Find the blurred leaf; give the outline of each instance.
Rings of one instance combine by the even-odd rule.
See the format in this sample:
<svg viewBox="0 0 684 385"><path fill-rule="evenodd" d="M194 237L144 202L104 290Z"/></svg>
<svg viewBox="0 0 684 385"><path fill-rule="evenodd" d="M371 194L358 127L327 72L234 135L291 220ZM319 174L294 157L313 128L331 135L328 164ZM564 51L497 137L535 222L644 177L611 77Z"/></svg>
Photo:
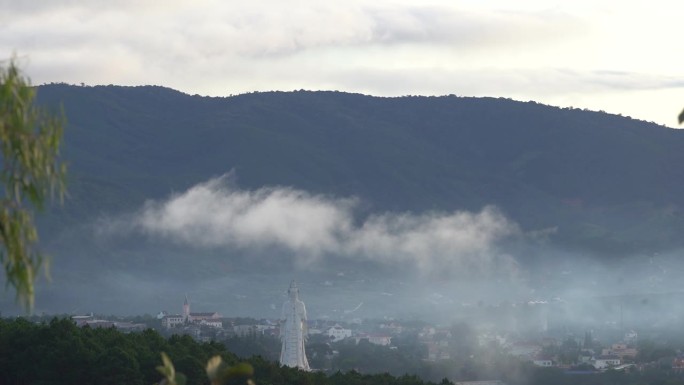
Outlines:
<svg viewBox="0 0 684 385"><path fill-rule="evenodd" d="M225 365L219 355L213 357L207 362L206 371L208 377L211 383L214 384L218 381L222 370Z"/></svg>
<svg viewBox="0 0 684 385"><path fill-rule="evenodd" d="M176 372L172 362L166 353L162 352L161 354L163 365L158 366L156 367L157 371L161 373L165 378L158 384L163 385L186 385L186 376L181 373Z"/></svg>
<svg viewBox="0 0 684 385"><path fill-rule="evenodd" d="M170 359L166 353L162 351L161 355L163 364L163 366L158 366L157 369L159 371L164 375L168 377L174 377L175 375L175 369Z"/></svg>
<svg viewBox="0 0 684 385"><path fill-rule="evenodd" d="M213 357L207 362L206 371L212 385L222 385L228 382L237 382L244 379L245 383L251 384L250 376L251 378L254 373L252 366L246 363L240 363L231 367L222 361L221 357L217 355Z"/></svg>
<svg viewBox="0 0 684 385"><path fill-rule="evenodd" d="M683 111L679 114L678 119L679 124L680 124L684 123L684 110L681 110Z"/></svg>
<svg viewBox="0 0 684 385"><path fill-rule="evenodd" d="M254 372L253 368L250 364L244 363L241 363L229 368L227 372L229 378L242 377L249 377L253 376Z"/></svg>
<svg viewBox="0 0 684 385"><path fill-rule="evenodd" d="M175 385L185 385L187 381L186 377L185 375L181 373L177 373L175 379Z"/></svg>

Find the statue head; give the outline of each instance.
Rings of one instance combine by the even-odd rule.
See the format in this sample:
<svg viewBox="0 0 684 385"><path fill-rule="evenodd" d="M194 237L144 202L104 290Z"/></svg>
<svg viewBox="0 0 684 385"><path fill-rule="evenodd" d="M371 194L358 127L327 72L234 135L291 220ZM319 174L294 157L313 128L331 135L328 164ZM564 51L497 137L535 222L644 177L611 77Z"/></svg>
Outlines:
<svg viewBox="0 0 684 385"><path fill-rule="evenodd" d="M290 299L294 301L298 299L299 290L295 281L293 280L290 285L288 289L288 294L290 298Z"/></svg>

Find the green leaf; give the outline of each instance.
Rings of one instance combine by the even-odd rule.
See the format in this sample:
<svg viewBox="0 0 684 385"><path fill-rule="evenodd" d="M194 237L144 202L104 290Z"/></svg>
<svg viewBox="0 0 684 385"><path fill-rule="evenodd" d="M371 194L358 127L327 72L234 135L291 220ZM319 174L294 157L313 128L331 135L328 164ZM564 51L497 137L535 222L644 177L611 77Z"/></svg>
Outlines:
<svg viewBox="0 0 684 385"><path fill-rule="evenodd" d="M242 379L248 382L249 378L253 376L254 371L251 365L245 363L241 363L231 367L222 361L221 357L217 355L213 357L207 362L206 371L212 385L221 385L227 382Z"/></svg>
<svg viewBox="0 0 684 385"><path fill-rule="evenodd" d="M254 372L253 368L250 364L244 363L241 363L229 368L227 372L228 378L249 377L253 376Z"/></svg>
<svg viewBox="0 0 684 385"><path fill-rule="evenodd" d="M0 161L1 166L0 182L3 186L5 194L0 202L0 260L5 270L7 285L16 289L17 300L30 312L33 306L35 278L41 265L42 258L34 249L38 237L33 218L33 212L42 210L48 193L52 196L56 192L61 199L64 193L64 181L66 170L59 156L59 151L64 122L63 115L54 116L42 109L34 106L35 91L29 80L22 75L12 59L6 68L0 67Z"/></svg>
<svg viewBox="0 0 684 385"><path fill-rule="evenodd" d="M177 373L175 377L175 385L186 385L187 379L185 375L181 373Z"/></svg>

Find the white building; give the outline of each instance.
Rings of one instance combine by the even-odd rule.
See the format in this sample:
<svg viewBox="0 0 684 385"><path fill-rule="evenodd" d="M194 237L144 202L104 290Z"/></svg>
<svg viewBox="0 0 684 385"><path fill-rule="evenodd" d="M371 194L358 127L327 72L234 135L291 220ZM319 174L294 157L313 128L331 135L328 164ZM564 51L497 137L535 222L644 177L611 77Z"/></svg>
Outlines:
<svg viewBox="0 0 684 385"><path fill-rule="evenodd" d="M391 344L391 336L381 335L369 335L368 337L368 341L372 344L384 346L387 346Z"/></svg>
<svg viewBox="0 0 684 385"><path fill-rule="evenodd" d="M327 334L329 337L333 338L333 342L336 342L352 336L352 332L351 329L347 329L340 326L340 325L337 324L332 327L328 329Z"/></svg>
<svg viewBox="0 0 684 385"><path fill-rule="evenodd" d="M536 359L532 361L535 366L542 367L552 367L553 365L553 361L549 359Z"/></svg>
<svg viewBox="0 0 684 385"><path fill-rule="evenodd" d="M355 337L356 345L362 340L367 340L369 343L382 346L387 346L391 344L391 336L383 335L374 335L364 334L360 334Z"/></svg>
<svg viewBox="0 0 684 385"><path fill-rule="evenodd" d="M216 328L222 329L223 327L222 321L220 320L204 319L199 322L200 325L207 326L211 327Z"/></svg>
<svg viewBox="0 0 684 385"><path fill-rule="evenodd" d="M255 334L257 329L255 325L252 325L244 324L242 325L235 325L233 326L233 330L236 336L241 337L243 337Z"/></svg>
<svg viewBox="0 0 684 385"><path fill-rule="evenodd" d="M216 312L192 313L190 310L190 303L186 294L184 303L182 314L178 315L169 315L165 312L160 312L157 318L161 317L162 326L165 328L173 328L179 325L196 323L199 324L206 325L218 328L222 328L221 315Z"/></svg>
<svg viewBox="0 0 684 385"><path fill-rule="evenodd" d="M597 369L604 369L610 367L614 367L620 365L621 362L619 356L601 356L592 360L592 365Z"/></svg>
<svg viewBox="0 0 684 385"><path fill-rule="evenodd" d="M254 326L257 333L262 335L267 334L268 331L273 331L277 329L278 328L274 325L270 324L258 324Z"/></svg>
<svg viewBox="0 0 684 385"><path fill-rule="evenodd" d="M166 315L161 319L162 327L167 328L173 328L184 323L185 320L183 315Z"/></svg>

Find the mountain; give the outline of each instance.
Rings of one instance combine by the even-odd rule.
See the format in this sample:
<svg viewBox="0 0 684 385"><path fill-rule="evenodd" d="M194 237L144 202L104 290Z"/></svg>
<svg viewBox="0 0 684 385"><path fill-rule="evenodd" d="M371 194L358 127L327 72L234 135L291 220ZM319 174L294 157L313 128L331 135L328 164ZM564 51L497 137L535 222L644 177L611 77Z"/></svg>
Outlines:
<svg viewBox="0 0 684 385"><path fill-rule="evenodd" d="M297 278L312 318L401 317L450 320L474 304L525 301L531 298L584 298L602 294L673 292L680 289L682 267L677 252L684 244L684 168L684 132L622 116L504 99L449 96L384 98L338 92L265 92L218 98L187 95L164 87L76 86L53 84L38 87L38 103L52 110L62 108L67 119L62 154L69 167L67 200L38 217L42 249L53 256L52 283L38 283L36 311L49 313L82 312L138 314L180 310L183 296L188 293L200 311L218 311L228 316L276 317L288 283ZM222 219L224 205L245 198L255 214L267 209L272 197L313 208L311 223L323 212L322 232L285 206L279 218L261 214L255 229L253 221L224 229L209 226L191 210L172 217L153 233L140 226L140 216L186 196L186 192L228 173L237 187L232 196L218 196L217 215L202 210L209 222ZM0 300L2 311L17 312L10 297ZM173 230L175 221L185 223L180 231ZM508 229L517 235L499 240ZM230 216L241 211L238 203Z"/></svg>
<svg viewBox="0 0 684 385"><path fill-rule="evenodd" d="M682 246L684 181L684 132L608 113L554 107L505 99L448 96L384 98L338 92L265 92L218 98L187 95L164 87L75 86L54 84L38 87L39 102L47 106L62 105L68 121L63 154L70 166L70 198L60 212L60 224L66 218L80 223L96 216L137 209L148 199L158 199L233 170L241 187L252 189L264 186L290 186L316 193L360 198L368 212L391 211L477 210L493 204L528 231L555 229L551 241L565 247L617 253L654 250Z"/></svg>

